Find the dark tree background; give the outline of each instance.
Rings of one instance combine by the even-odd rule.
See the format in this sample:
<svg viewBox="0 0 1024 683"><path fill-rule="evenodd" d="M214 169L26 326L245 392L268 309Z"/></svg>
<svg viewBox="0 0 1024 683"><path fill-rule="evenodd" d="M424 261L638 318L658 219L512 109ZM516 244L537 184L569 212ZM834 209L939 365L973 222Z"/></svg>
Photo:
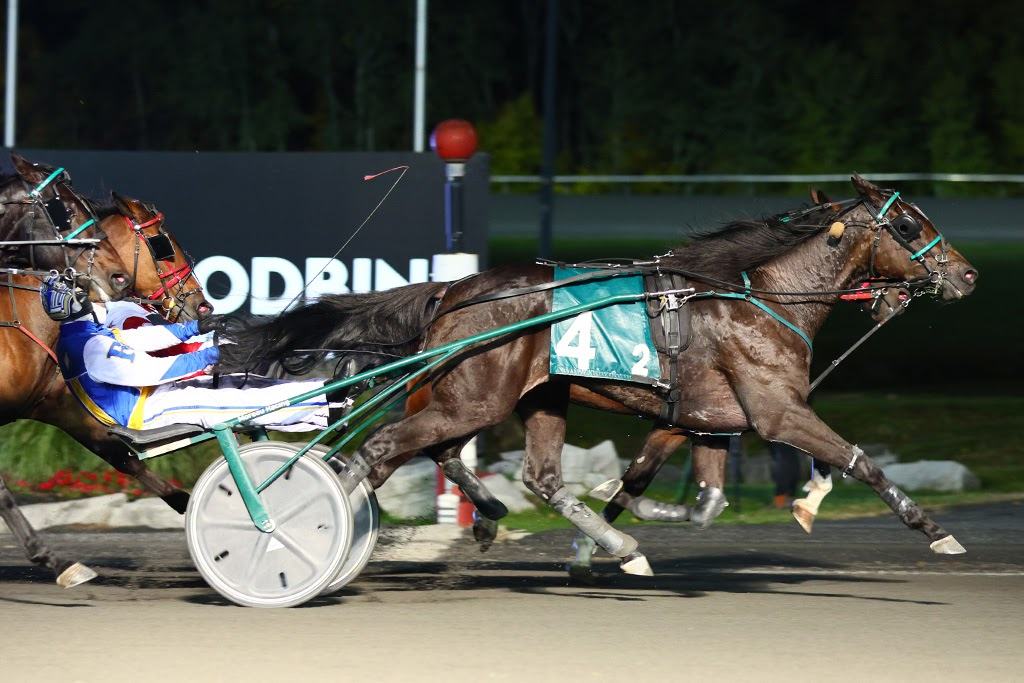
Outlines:
<svg viewBox="0 0 1024 683"><path fill-rule="evenodd" d="M562 0L559 54L560 171L633 173L917 171L1020 172L1024 151L1024 12L1018 2L811 2ZM343 2L328 0L65 0L61 2L22 2L18 143L26 147L186 150L378 150L410 148L414 5L412 1ZM428 125L453 115L476 121L497 173L536 172L539 163L544 1L540 0L475 1L431 0L429 30Z"/></svg>

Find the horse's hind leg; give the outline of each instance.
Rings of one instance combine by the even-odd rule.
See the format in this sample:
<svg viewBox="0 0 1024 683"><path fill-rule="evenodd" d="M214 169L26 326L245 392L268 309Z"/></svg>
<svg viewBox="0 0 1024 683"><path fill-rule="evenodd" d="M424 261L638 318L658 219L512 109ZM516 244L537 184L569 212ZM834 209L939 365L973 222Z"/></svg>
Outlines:
<svg viewBox="0 0 1024 683"><path fill-rule="evenodd" d="M568 387L560 382L549 382L534 389L524 396L517 407L526 429L526 455L524 460L523 481L529 489L553 507L583 533L610 554L620 558L622 569L629 574L652 575L650 567L645 557L637 551L638 543L634 538L615 529L564 487L562 476L561 453L565 436Z"/></svg>
<svg viewBox="0 0 1024 683"><path fill-rule="evenodd" d="M601 513L606 522L613 523L626 508L640 519L656 519L664 521L682 521L689 518L689 509L684 505L668 504L653 500L642 495L664 463L687 438L680 432L656 426L648 434L640 451L632 460L621 480L612 480L597 487L590 495L606 501L608 495L613 496ZM573 543L575 555L568 568L570 575L578 579L589 580L592 573L592 557L596 547L595 541L580 531L575 537Z"/></svg>
<svg viewBox="0 0 1024 683"><path fill-rule="evenodd" d="M98 576L95 572L84 564L65 560L56 556L42 540L17 505L13 495L0 477L0 515L23 548L29 560L38 565L46 567L55 572L57 585L68 588L84 583Z"/></svg>
<svg viewBox="0 0 1024 683"><path fill-rule="evenodd" d="M121 441L106 434L104 427L90 417L78 406L74 404L69 392L65 392L41 402L32 413L31 418L54 426L62 430L86 448L97 455L118 471L133 477L147 490L164 500L169 506L180 514L184 514L190 497L187 492L173 485L148 468L146 464L133 455Z"/></svg>

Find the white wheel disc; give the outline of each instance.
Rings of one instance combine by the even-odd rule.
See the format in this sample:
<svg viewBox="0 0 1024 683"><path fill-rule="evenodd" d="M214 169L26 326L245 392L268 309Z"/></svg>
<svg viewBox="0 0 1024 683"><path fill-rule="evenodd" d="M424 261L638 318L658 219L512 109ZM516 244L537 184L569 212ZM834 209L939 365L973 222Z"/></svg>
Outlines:
<svg viewBox="0 0 1024 683"><path fill-rule="evenodd" d="M347 497L331 467L314 456L301 458L285 473L259 495L276 527L272 533L259 532L251 520L224 459L218 459L202 475L193 490L186 516L186 537L190 554L197 568L206 581L225 598L240 605L256 607L285 607L300 604L319 594L335 577L346 559L352 536L352 514ZM291 443L257 442L239 447L241 459L256 486L284 463L296 450Z"/></svg>
<svg viewBox="0 0 1024 683"><path fill-rule="evenodd" d="M352 542L347 558L338 573L323 592L323 594L330 594L338 591L359 575L369 561L378 539L380 520L379 507L372 487L365 478L361 484L348 498L353 515ZM321 456L329 452L325 446L317 445L310 450ZM293 445L295 451L299 445Z"/></svg>

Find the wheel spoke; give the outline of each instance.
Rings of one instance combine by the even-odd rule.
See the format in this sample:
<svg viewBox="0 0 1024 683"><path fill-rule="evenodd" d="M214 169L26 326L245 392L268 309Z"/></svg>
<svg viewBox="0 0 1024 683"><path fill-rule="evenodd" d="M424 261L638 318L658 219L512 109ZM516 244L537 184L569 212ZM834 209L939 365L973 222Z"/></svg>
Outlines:
<svg viewBox="0 0 1024 683"><path fill-rule="evenodd" d="M318 564L291 536L279 529L274 533L274 537L291 552L310 567L314 572L319 571Z"/></svg>
<svg viewBox="0 0 1024 683"><path fill-rule="evenodd" d="M330 497L325 493L320 493L297 502L282 512L278 513L272 513L272 517L278 526L282 525L287 522L298 514L309 509L314 503L322 499Z"/></svg>
<svg viewBox="0 0 1024 683"><path fill-rule="evenodd" d="M260 533L249 559L245 574L242 580L243 587L248 588L248 585L255 574L259 566L261 561L266 553L266 549L271 539L271 535L266 533Z"/></svg>

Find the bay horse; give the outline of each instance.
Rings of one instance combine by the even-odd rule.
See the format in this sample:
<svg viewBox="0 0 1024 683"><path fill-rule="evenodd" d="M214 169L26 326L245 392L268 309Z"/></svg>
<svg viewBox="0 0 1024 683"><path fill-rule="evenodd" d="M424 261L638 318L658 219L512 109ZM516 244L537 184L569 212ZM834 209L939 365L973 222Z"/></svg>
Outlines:
<svg viewBox="0 0 1024 683"><path fill-rule="evenodd" d="M695 451L711 462L726 457L721 434L755 430L764 440L785 442L870 485L906 525L925 534L933 551L946 554L965 552L958 542L893 484L862 450L832 431L807 404L812 341L842 293L871 278L887 278L896 283L927 283L935 295L949 302L968 296L976 286L978 271L944 239L920 208L854 174L857 198L758 221L737 221L656 259L659 270L686 275L697 296L690 298L692 343L679 357L678 406L672 429L695 435ZM443 464L457 457L464 443L481 431L517 412L527 428L523 483L608 553L618 558L627 573L650 574L649 564L632 537L612 527L563 486L560 462L569 398L584 405L660 419L666 398L655 388L606 380L549 375L550 329L541 327L475 346L435 372L421 409L374 432L351 458L341 478L348 489L368 476L376 486L400 463L422 451ZM536 290L552 280L552 269L544 265L499 267L448 285L422 285L368 312L366 295L325 297L315 309L285 314L292 324L302 319L319 333L304 337L296 330L264 348L268 354L331 346L335 340L358 345L360 329L368 347L406 349L417 340L429 348L550 311L550 293ZM525 288L536 289L516 296L494 296L499 292L514 293ZM433 297L441 297L435 314L428 303ZM667 378L667 360L661 357L662 376ZM231 367L230 351L222 362Z"/></svg>
<svg viewBox="0 0 1024 683"><path fill-rule="evenodd" d="M110 437L102 426L78 406L66 388L50 352L59 335L59 324L49 319L39 304L38 277L16 275L8 276L6 297L0 291L0 320L17 321L24 334L0 334L0 425L19 419L31 419L56 426L117 469L136 478L148 490L163 498L172 508L183 514L189 495L152 472L118 440ZM114 265L109 272L118 289L97 297L102 300L134 295L160 304L173 317L191 318L207 315L212 311L191 271L191 261L163 225L163 215L150 205L114 194L110 203L98 208L75 192L63 173L51 181L55 195L67 201L69 235L92 219L96 220L81 234L102 236L99 250ZM59 584L69 586L90 572L65 570L77 564L58 558L43 543L16 506L13 496L0 481L0 511L33 562L54 570ZM7 179L10 186L37 186L55 172L52 168L31 163L17 155L12 155L20 179ZM37 253L19 256L39 267L64 267L62 247L30 247ZM31 230L22 229L21 237L40 238L47 232L61 234L60 225L34 224ZM27 207L26 198L5 185L4 200L9 206ZM0 219L9 235L8 221L25 221L8 210ZM96 258L94 269L109 263Z"/></svg>

